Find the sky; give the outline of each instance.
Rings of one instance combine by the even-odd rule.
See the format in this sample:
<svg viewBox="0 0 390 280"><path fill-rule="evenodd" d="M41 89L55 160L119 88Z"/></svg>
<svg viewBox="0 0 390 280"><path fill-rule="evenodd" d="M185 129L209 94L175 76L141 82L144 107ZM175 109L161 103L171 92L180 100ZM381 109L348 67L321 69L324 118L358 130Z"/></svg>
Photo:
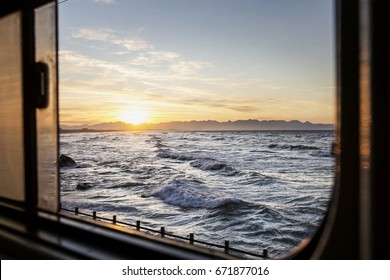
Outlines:
<svg viewBox="0 0 390 280"><path fill-rule="evenodd" d="M335 84L334 19L333 0L70 0L59 5L59 31L60 123L67 125L75 125L122 121L136 124L142 122L155 123L171 121L212 120L220 121L253 119L266 120L297 120L318 123L335 123Z"/></svg>

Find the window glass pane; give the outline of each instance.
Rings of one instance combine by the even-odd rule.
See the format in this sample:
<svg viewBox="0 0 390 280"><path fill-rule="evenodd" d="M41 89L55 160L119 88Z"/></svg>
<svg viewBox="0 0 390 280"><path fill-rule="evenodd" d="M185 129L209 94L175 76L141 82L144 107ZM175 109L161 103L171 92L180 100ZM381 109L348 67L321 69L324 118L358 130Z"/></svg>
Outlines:
<svg viewBox="0 0 390 280"><path fill-rule="evenodd" d="M268 248L271 257L281 256L315 233L326 212L333 185L334 163L331 147L334 136L334 69L332 0L163 0L138 1L93 1L87 2L67 1L60 5L61 151L74 159L75 163L65 157L61 171L61 197L63 206L71 209L75 207L131 222L138 220L155 229L164 226L168 230L184 237L195 232L195 239L221 244L228 239L232 247L256 253Z"/></svg>
<svg viewBox="0 0 390 280"><path fill-rule="evenodd" d="M57 78L56 69L57 65L56 56L56 11L55 4L53 3L37 9L35 13L36 24L35 28L36 42L36 61L47 63L49 70L49 100L48 107L43 109L37 109L37 135L38 157L38 207L56 212L58 204L58 171L57 164L58 150L57 113Z"/></svg>
<svg viewBox="0 0 390 280"><path fill-rule="evenodd" d="M1 106L0 115L0 192L0 196L6 198L20 201L24 201L24 180L25 176L24 169L23 120L22 85L21 42L21 14L17 12L4 17L0 19L0 36L1 40L0 49L0 102Z"/></svg>

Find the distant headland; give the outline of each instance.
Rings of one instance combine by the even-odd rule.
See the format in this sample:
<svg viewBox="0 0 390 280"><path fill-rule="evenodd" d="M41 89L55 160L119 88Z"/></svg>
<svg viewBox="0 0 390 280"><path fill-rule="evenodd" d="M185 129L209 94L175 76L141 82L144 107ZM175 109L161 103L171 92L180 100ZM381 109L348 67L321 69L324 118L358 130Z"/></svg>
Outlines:
<svg viewBox="0 0 390 280"><path fill-rule="evenodd" d="M214 120L200 121L178 121L155 123L146 123L135 125L118 121L119 122L112 122L96 124L91 125L87 124L71 126L65 125L60 125L61 132L85 132L118 131L251 131L274 130L334 130L334 125L332 124L312 123L307 121L303 122L296 120L289 121L281 120L262 120L251 119L247 120L240 120L223 122L219 122Z"/></svg>

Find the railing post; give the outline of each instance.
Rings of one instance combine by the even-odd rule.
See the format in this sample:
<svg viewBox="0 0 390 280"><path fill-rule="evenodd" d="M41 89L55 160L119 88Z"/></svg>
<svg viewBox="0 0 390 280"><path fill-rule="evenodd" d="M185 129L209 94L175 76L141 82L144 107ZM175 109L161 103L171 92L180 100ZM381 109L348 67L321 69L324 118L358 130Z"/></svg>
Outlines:
<svg viewBox="0 0 390 280"><path fill-rule="evenodd" d="M96 220L96 211L93 211L93 219Z"/></svg>
<svg viewBox="0 0 390 280"><path fill-rule="evenodd" d="M137 220L139 221L136 221L136 228L139 232L141 229L141 221Z"/></svg>
<svg viewBox="0 0 390 280"><path fill-rule="evenodd" d="M224 249L226 254L230 253L229 252L229 241L227 240L225 240L225 248Z"/></svg>
<svg viewBox="0 0 390 280"><path fill-rule="evenodd" d="M113 223L115 226L116 222L116 215L113 215Z"/></svg>
<svg viewBox="0 0 390 280"><path fill-rule="evenodd" d="M190 244L192 244L193 246L194 242L194 233L190 233Z"/></svg>
<svg viewBox="0 0 390 280"><path fill-rule="evenodd" d="M161 227L161 237L163 237L164 239L165 235L165 227Z"/></svg>
<svg viewBox="0 0 390 280"><path fill-rule="evenodd" d="M268 251L269 250L265 249L263 251L263 258L268 258Z"/></svg>
<svg viewBox="0 0 390 280"><path fill-rule="evenodd" d="M78 215L79 213L79 207L75 207L75 215Z"/></svg>

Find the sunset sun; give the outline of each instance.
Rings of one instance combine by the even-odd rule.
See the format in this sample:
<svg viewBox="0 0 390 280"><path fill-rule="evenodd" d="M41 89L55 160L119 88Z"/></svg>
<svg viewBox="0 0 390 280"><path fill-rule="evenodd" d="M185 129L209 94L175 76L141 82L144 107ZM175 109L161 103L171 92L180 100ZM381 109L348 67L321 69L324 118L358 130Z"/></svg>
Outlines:
<svg viewBox="0 0 390 280"><path fill-rule="evenodd" d="M134 108L128 108L124 110L120 113L119 119L122 121L136 125L143 123L148 121L149 119L148 113L142 108L132 109Z"/></svg>

